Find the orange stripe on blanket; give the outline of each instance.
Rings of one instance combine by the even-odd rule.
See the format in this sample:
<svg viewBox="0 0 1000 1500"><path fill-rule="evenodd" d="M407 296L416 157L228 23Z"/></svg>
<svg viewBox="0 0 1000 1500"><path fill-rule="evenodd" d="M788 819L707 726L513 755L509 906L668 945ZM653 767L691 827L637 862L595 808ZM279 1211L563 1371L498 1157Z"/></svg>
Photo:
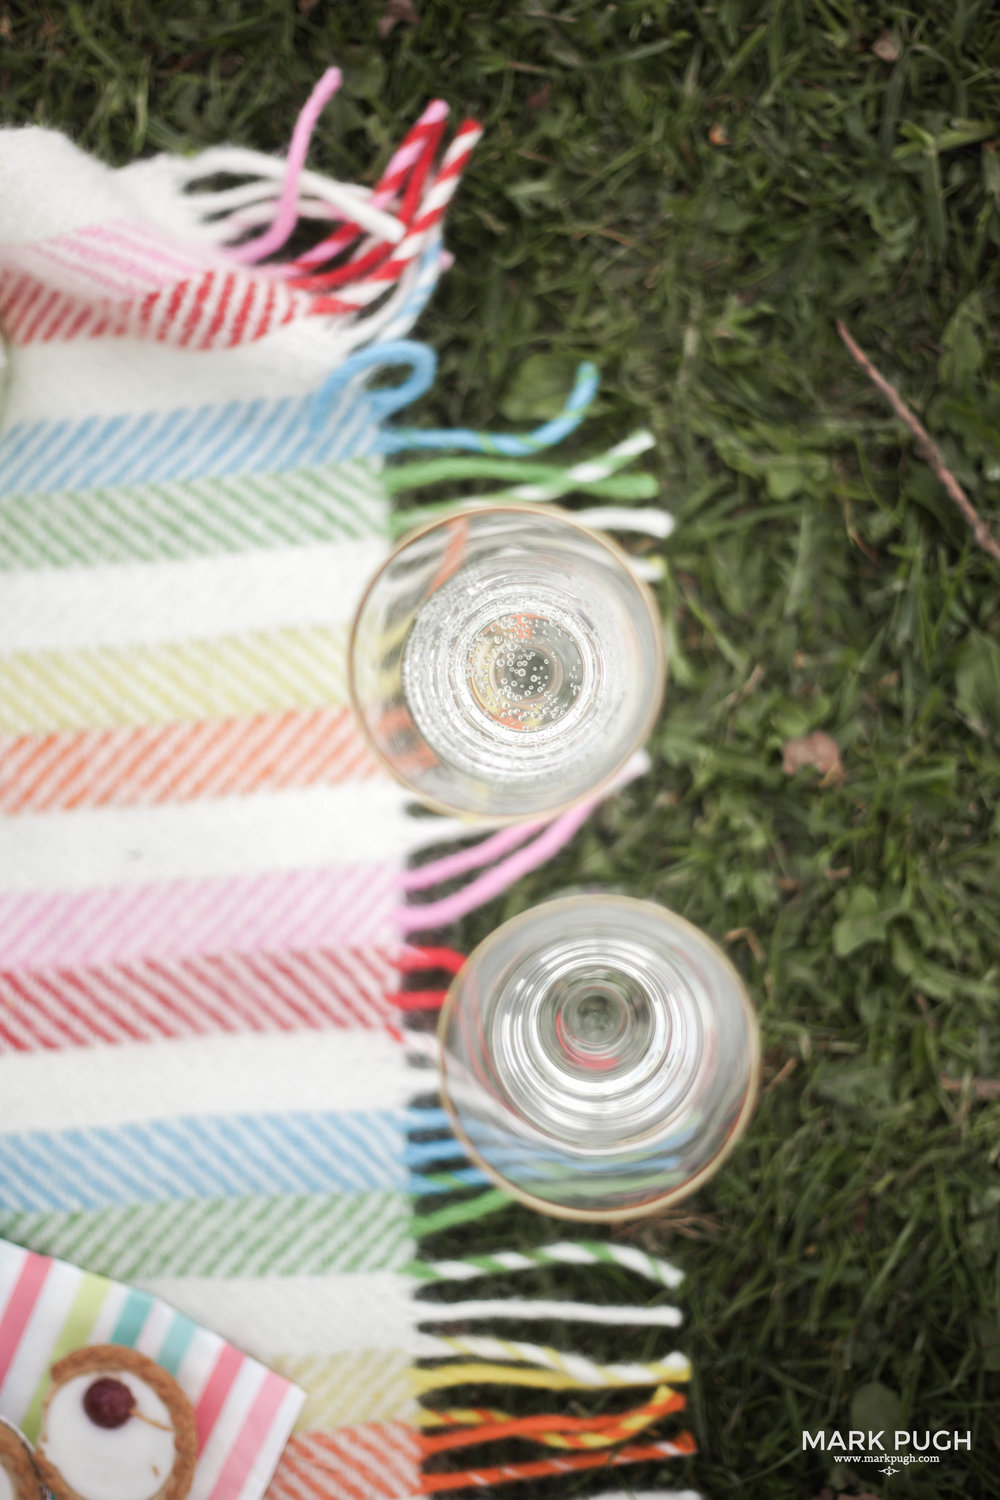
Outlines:
<svg viewBox="0 0 1000 1500"><path fill-rule="evenodd" d="M350 710L316 708L221 721L0 737L0 811L10 814L113 805L148 804L366 780L384 774L360 734Z"/></svg>
<svg viewBox="0 0 1000 1500"><path fill-rule="evenodd" d="M268 1500L408 1500L421 1492L418 1437L412 1428L398 1421L339 1428L331 1432L304 1432L295 1434L286 1447L268 1491Z"/></svg>

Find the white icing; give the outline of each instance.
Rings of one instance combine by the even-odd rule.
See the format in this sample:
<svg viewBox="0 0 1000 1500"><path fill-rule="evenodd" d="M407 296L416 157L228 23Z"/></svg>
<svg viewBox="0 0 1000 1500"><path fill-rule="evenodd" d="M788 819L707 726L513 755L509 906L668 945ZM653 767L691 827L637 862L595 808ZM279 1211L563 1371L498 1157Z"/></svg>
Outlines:
<svg viewBox="0 0 1000 1500"><path fill-rule="evenodd" d="M11 1479L4 1465L2 1457L0 1457L0 1500L18 1500L18 1496Z"/></svg>
<svg viewBox="0 0 1000 1500"><path fill-rule="evenodd" d="M170 1474L176 1458L174 1431L169 1410L157 1394L131 1371L104 1369L73 1377L53 1392L38 1448L75 1491L89 1500L150 1500L161 1489ZM109 1377L125 1383L137 1402L132 1415L121 1427L111 1429L98 1427L87 1415L82 1402L86 1391L97 1379Z"/></svg>

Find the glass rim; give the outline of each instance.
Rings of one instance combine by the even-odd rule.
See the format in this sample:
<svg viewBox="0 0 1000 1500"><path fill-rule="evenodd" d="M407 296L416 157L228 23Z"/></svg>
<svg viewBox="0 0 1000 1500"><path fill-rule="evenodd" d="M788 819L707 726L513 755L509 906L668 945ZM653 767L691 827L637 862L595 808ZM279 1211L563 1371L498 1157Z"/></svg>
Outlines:
<svg viewBox="0 0 1000 1500"><path fill-rule="evenodd" d="M528 1208L550 1216L576 1222L621 1222L655 1215L696 1193L721 1167L745 1133L760 1097L762 1053L759 1019L741 975L722 948L701 929L676 912L652 900L615 894L604 896L596 893L547 898L510 918L475 946L447 988L435 1032L438 1049L439 1093L455 1134L472 1161L498 1186ZM550 907L561 902L574 907L595 902L611 905L647 908L659 914L666 913L672 922L686 929L698 941L710 945L735 982L736 992L747 1020L751 1051L747 1091L738 1117L714 1156L688 1180L640 1206L621 1209L587 1210L555 1204L519 1188L486 1161L465 1132L447 1088L443 1063L445 1030L457 1002L458 985L466 965L496 943L507 929L536 913L543 906Z"/></svg>
<svg viewBox="0 0 1000 1500"><path fill-rule="evenodd" d="M485 826L502 827L524 822L547 822L591 799L596 799L609 789L633 754L647 741L663 706L668 669L662 615L650 588L632 569L629 556L611 537L577 519L573 513L555 505L508 502L504 504L467 505L413 527L396 544L367 583L352 620L347 649L347 687L353 714L367 745L383 768L420 803L436 813ZM655 657L655 681L648 708L632 744L592 788L536 813L491 813L470 811L426 794L392 764L372 736L360 705L355 672L355 648L362 614L381 580L401 554L424 535L462 519L503 513L532 514L561 522L597 543L626 571L645 610L651 626Z"/></svg>

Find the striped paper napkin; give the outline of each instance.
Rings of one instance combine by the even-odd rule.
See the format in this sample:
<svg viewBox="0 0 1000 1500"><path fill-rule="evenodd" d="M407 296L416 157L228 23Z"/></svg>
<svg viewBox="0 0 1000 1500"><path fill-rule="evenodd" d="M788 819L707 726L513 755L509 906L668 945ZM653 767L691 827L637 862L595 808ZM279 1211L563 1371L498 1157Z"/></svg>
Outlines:
<svg viewBox="0 0 1000 1500"><path fill-rule="evenodd" d="M139 1350L173 1375L193 1405L198 1435L199 1456L189 1500L257 1500L264 1492L304 1402L304 1392L154 1296L0 1240L0 1415L36 1441L51 1365L82 1345L110 1343Z"/></svg>

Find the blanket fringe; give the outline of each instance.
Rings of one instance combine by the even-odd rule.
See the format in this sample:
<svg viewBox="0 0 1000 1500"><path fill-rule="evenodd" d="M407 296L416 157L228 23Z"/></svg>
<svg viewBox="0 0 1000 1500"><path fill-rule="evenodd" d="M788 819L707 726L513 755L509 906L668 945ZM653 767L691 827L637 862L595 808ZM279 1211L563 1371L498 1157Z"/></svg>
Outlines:
<svg viewBox="0 0 1000 1500"><path fill-rule="evenodd" d="M697 1451L692 1434L684 1432L673 1441L661 1440L644 1446L629 1445L614 1453L577 1454L543 1459L519 1464L504 1464L492 1467L444 1473L425 1473L422 1480L422 1492L428 1494L470 1487L480 1488L521 1480L535 1479L583 1470L689 1456Z"/></svg>
<svg viewBox="0 0 1000 1500"><path fill-rule="evenodd" d="M601 1361L579 1349L469 1332L469 1324L502 1325L505 1321L645 1328L676 1328L682 1323L682 1311L670 1304L639 1305L584 1302L544 1295L512 1296L505 1290L502 1297L414 1302L420 1364L412 1373L412 1389L422 1403L413 1419L419 1440L423 1493L492 1486L610 1465L659 1462L690 1456L697 1448L688 1429L657 1437L656 1428L683 1418L691 1366L678 1350L631 1363ZM408 1156L414 1191L450 1197L445 1206L413 1218L410 1229L419 1240L484 1220L513 1206L513 1195L493 1187L478 1169L457 1165L463 1155L445 1111L437 1104L412 1108ZM668 1261L632 1246L588 1239L442 1259L418 1258L402 1268L418 1287L445 1287L554 1267L603 1267L644 1277L660 1292L678 1288L684 1274ZM402 927L412 931L453 921L457 907L488 898L522 871L519 862L545 859L545 834L564 840L570 833L566 815L547 826L529 823L492 834L472 846L407 872L403 883L408 892L426 889L499 861L456 894L428 905L404 908ZM512 1394L575 1392L611 1396L639 1386L651 1387L649 1396L625 1409L568 1415L565 1410L517 1411L490 1404L441 1404L447 1391L502 1386ZM451 948L407 946L395 957L398 971L420 983L425 975L458 973L463 957ZM548 1457L434 1472L448 1455L499 1444L507 1457L511 1443L533 1445ZM434 1012L443 1003L444 989L403 990L391 997L402 1011ZM401 1034L415 1061L431 1067L437 1063L437 1039L408 1025Z"/></svg>

